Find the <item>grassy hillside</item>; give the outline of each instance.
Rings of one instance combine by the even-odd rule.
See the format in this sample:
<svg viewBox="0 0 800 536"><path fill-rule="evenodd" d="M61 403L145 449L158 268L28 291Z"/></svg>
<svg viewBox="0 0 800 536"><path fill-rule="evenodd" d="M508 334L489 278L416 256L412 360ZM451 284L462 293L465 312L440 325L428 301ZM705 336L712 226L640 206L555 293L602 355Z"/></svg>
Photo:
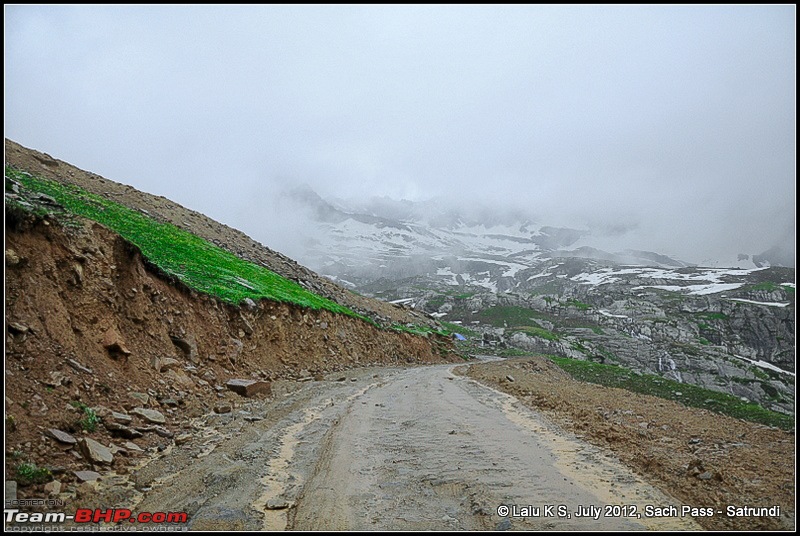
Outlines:
<svg viewBox="0 0 800 536"><path fill-rule="evenodd" d="M30 191L50 196L70 214L75 214L97 222L114 231L139 248L146 259L165 273L176 278L190 288L216 297L225 302L237 304L247 298L257 300L262 298L294 304L313 309L322 309L363 319L371 323L368 319L339 304L310 292L299 285L263 267L244 260L199 237L168 223L159 222L149 216L90 193L78 187L44 179L7 166L5 170L6 177L17 181Z"/></svg>

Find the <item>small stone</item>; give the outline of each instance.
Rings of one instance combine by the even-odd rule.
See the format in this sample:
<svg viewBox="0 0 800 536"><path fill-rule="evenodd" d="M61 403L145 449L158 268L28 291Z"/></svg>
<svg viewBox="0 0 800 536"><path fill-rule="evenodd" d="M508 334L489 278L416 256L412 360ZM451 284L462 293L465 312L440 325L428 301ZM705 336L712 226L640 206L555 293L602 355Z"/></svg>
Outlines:
<svg viewBox="0 0 800 536"><path fill-rule="evenodd" d="M191 362L196 363L197 361L197 347L196 342L193 336L176 336L170 335L170 338L174 345L184 352L186 356Z"/></svg>
<svg viewBox="0 0 800 536"><path fill-rule="evenodd" d="M245 298L242 302L242 303L246 308L251 309L251 310L256 308L257 306L255 302L251 299L249 298Z"/></svg>
<svg viewBox="0 0 800 536"><path fill-rule="evenodd" d="M113 461L113 455L109 449L98 442L90 438L81 438L78 442L78 448L85 459L91 463L106 464L111 464Z"/></svg>
<svg viewBox="0 0 800 536"><path fill-rule="evenodd" d="M703 441L699 438L691 438L688 442L688 444L692 445L701 443Z"/></svg>
<svg viewBox="0 0 800 536"><path fill-rule="evenodd" d="M226 387L230 390L244 397L251 397L260 394L271 395L271 383L257 380L233 379L226 382Z"/></svg>
<svg viewBox="0 0 800 536"><path fill-rule="evenodd" d="M166 428L162 426L153 426L152 430L158 435L162 437L170 439L174 437L174 433L170 431Z"/></svg>
<svg viewBox="0 0 800 536"><path fill-rule="evenodd" d="M132 354L126 347L121 337L114 327L112 327L105 333L101 343L111 354L122 354L126 356Z"/></svg>
<svg viewBox="0 0 800 536"><path fill-rule="evenodd" d="M26 334L31 329L23 324L15 322L8 322L8 329L14 333L21 334Z"/></svg>
<svg viewBox="0 0 800 536"><path fill-rule="evenodd" d="M158 372L162 372L176 368L180 366L180 362L176 359L168 357L164 357L154 356L151 361L152 367Z"/></svg>
<svg viewBox="0 0 800 536"><path fill-rule="evenodd" d="M65 384L69 383L69 378L59 371L52 371L49 375L49 379L44 381L45 385L52 387L58 387Z"/></svg>
<svg viewBox="0 0 800 536"><path fill-rule="evenodd" d="M149 405L150 398L148 394L139 392L129 392L128 395L131 398L139 402L143 405Z"/></svg>
<svg viewBox="0 0 800 536"><path fill-rule="evenodd" d="M51 496L57 495L61 493L62 486L61 482L57 480L52 481L45 484L44 489L45 493Z"/></svg>
<svg viewBox="0 0 800 536"><path fill-rule="evenodd" d="M183 433L185 434L178 435L175 439L176 446L177 445L182 445L186 443L192 439L192 435L188 433Z"/></svg>
<svg viewBox="0 0 800 536"><path fill-rule="evenodd" d="M122 437L128 439L134 439L142 437L143 434L139 431L114 421L103 421L104 427L108 430L114 435Z"/></svg>
<svg viewBox="0 0 800 536"><path fill-rule="evenodd" d="M70 434L57 429L52 428L47 430L48 434L57 441L64 444L73 445L77 443L76 438Z"/></svg>
<svg viewBox="0 0 800 536"><path fill-rule="evenodd" d="M160 411L139 407L133 409L130 413L140 417L144 420L151 423L158 424L164 424L166 420L163 414Z"/></svg>
<svg viewBox="0 0 800 536"><path fill-rule="evenodd" d="M226 403L227 404L219 404L215 405L213 409L215 413L220 414L224 414L229 413L233 410L232 409L231 405Z"/></svg>
<svg viewBox="0 0 800 536"><path fill-rule="evenodd" d="M119 423L125 424L129 424L132 422L132 418L130 415L116 412L112 411L110 415L113 420Z"/></svg>
<svg viewBox="0 0 800 536"><path fill-rule="evenodd" d="M132 442L128 441L128 442L123 443L123 445L129 452L140 453L145 452L139 446Z"/></svg>
<svg viewBox="0 0 800 536"><path fill-rule="evenodd" d="M713 473L709 471L706 471L696 476L698 479L706 481L711 480L713 476Z"/></svg>
<svg viewBox="0 0 800 536"><path fill-rule="evenodd" d="M11 266L17 266L20 262L20 258L17 254L13 249L10 248L5 250L5 259L6 265Z"/></svg>
<svg viewBox="0 0 800 536"><path fill-rule="evenodd" d="M101 477L100 473L94 471L90 471L86 470L84 471L75 471L73 472L79 481L84 482L92 482L97 480Z"/></svg>
<svg viewBox="0 0 800 536"><path fill-rule="evenodd" d="M506 375L506 380L509 382L513 383L516 380L510 375Z"/></svg>
<svg viewBox="0 0 800 536"><path fill-rule="evenodd" d="M265 510L281 510L289 508L289 503L284 499L278 498L274 498L268 500L265 506Z"/></svg>
<svg viewBox="0 0 800 536"><path fill-rule="evenodd" d="M66 361L68 365L69 365L74 369L80 372L84 372L88 374L93 374L93 370L80 364L80 363L70 358L69 357Z"/></svg>

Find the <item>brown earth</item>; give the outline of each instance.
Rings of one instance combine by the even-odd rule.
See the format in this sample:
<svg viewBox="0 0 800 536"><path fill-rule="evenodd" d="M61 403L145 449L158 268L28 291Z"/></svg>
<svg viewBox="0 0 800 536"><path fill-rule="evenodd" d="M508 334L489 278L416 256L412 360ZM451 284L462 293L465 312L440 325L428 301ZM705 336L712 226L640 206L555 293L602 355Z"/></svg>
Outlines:
<svg viewBox="0 0 800 536"><path fill-rule="evenodd" d="M434 326L437 324L425 315L353 293L320 276L292 259L259 243L240 231L220 223L202 214L186 208L166 198L139 191L132 187L109 180L32 149L26 148L11 140L5 139L6 164L44 178L78 186L104 198L144 212L158 221L170 223L205 239L247 260L266 267L282 276L297 282L306 288L369 317L381 324L387 326L395 322Z"/></svg>
<svg viewBox="0 0 800 536"><path fill-rule="evenodd" d="M80 227L63 227L52 218L42 218L6 212L6 370L6 480L17 480L16 467L25 461L49 468L63 485L61 499L69 499L79 490L73 471L94 468L72 447L58 443L45 432L51 427L119 447L126 441L101 424L95 432L82 432L76 423L82 415L73 402L100 409L104 424L112 421L107 410L123 413L139 406L160 411L167 419L160 429L134 416L131 426L146 430L143 436L132 441L145 450L163 449L183 434L190 418L212 411L215 406L235 406L244 399L222 387L231 378L312 381L329 372L375 364L433 363L457 360L450 340L379 330L358 319L266 301L251 309L235 307L167 282L150 270L135 247L99 224L87 221ZM123 473L137 460L131 448L118 451L111 466L94 465L95 470ZM46 497L42 484L20 489L20 497ZM155 359L167 364L162 371L155 370Z"/></svg>
<svg viewBox="0 0 800 536"><path fill-rule="evenodd" d="M793 530L795 523L795 439L792 433L685 406L675 402L622 390L577 381L545 357L532 357L471 365L466 372L468 376L513 395L527 405L543 412L555 422L596 445L609 449L653 484L690 506L724 509L728 506L745 507L780 506L782 517L729 517L722 515L695 518L704 528L718 530Z"/></svg>

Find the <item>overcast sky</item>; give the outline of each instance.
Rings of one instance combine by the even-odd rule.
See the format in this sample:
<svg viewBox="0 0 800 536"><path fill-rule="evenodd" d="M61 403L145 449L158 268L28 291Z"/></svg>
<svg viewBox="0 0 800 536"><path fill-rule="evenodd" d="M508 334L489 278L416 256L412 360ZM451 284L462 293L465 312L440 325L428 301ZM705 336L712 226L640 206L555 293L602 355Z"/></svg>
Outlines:
<svg viewBox="0 0 800 536"><path fill-rule="evenodd" d="M500 208L529 208L546 222L615 230L635 247L663 252L694 262L743 252L752 254L795 239L796 9L792 6L625 7L515 6L415 6L117 7L5 6L5 137L111 179L171 199L241 229L268 245L286 242L264 210L284 184L307 183L326 196L382 195L418 200L444 195L461 203L489 202Z"/></svg>

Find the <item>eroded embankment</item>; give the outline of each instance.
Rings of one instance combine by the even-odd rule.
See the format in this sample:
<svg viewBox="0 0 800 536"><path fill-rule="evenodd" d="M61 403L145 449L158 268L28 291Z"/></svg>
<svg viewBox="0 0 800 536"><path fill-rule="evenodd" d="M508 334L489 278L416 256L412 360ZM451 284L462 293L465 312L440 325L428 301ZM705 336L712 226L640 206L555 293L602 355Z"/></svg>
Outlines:
<svg viewBox="0 0 800 536"><path fill-rule="evenodd" d="M165 280L148 267L136 248L100 225L89 222L64 228L53 219L6 217L6 382L7 480L19 479L16 470L22 463L47 468L62 485L53 495L74 496L76 480L72 470L86 469L125 471L140 448L164 447L180 435L188 418L236 404L241 398L222 387L230 378L311 380L329 372L367 365L443 362L457 359L448 340L379 330L361 320L335 314L264 301L248 308L235 307ZM91 464L77 454L78 446L57 441L46 431L51 428L94 439L111 448L114 461ZM102 408L123 414L136 407L159 411L166 421L162 424L135 417L112 435L103 424L116 420ZM44 497L43 483L20 489L20 496ZM84 406L100 408L101 420L90 425ZM134 444L118 450L128 440Z"/></svg>

